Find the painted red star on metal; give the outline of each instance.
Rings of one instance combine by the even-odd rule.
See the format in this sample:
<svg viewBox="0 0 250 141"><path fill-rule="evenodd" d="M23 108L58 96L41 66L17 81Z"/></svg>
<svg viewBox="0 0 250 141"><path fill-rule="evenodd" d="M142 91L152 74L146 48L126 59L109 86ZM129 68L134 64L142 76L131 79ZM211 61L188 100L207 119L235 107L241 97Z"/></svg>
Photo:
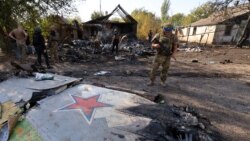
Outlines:
<svg viewBox="0 0 250 141"><path fill-rule="evenodd" d="M100 97L100 95L93 96L88 98L83 98L78 96L70 95L72 98L74 102L73 103L66 106L58 110L76 110L80 111L83 116L88 123L91 124L92 121L96 110L97 108L106 107L110 107L111 105L101 102L98 101Z"/></svg>

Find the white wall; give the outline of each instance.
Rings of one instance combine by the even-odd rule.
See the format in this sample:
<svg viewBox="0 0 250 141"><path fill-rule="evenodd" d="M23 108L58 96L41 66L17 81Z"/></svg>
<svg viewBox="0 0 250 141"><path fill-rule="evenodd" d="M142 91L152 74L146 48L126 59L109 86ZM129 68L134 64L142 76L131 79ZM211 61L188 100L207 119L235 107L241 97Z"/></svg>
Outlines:
<svg viewBox="0 0 250 141"><path fill-rule="evenodd" d="M203 26L197 27L196 33L197 34L193 35L193 31L195 27L186 27L182 29L180 29L183 34L178 34L179 37L178 37L180 41L185 41L198 43L207 44L224 44L237 43L242 34L247 21L248 20L243 20L240 25L234 25L232 28L231 34L229 35L225 35L226 25L219 25ZM188 28L190 28L189 37L188 34ZM250 36L248 40L250 43Z"/></svg>
<svg viewBox="0 0 250 141"><path fill-rule="evenodd" d="M187 30L188 32L188 27L186 27L182 29L183 35L182 37L179 33L179 40L182 41L187 41L188 39L188 42L193 42L205 44L205 43L208 44L212 44L213 42L214 37L214 33L216 29L216 26L212 25L213 26L204 26L196 27L196 34L193 35L193 32L195 27L190 27L190 29L189 36L186 35L188 35Z"/></svg>

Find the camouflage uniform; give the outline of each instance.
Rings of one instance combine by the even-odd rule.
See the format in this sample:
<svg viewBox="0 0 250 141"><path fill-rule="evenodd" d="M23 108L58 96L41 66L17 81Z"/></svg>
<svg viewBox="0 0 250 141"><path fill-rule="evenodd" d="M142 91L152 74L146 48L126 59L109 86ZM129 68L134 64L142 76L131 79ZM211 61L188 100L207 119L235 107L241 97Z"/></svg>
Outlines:
<svg viewBox="0 0 250 141"><path fill-rule="evenodd" d="M176 42L177 44L177 37L173 34L169 37L167 37L162 35L159 40L159 41L161 48L157 49L157 54L154 59L153 64L153 66L150 74L150 78L151 82L154 82L157 71L160 66L162 66L161 74L160 77L162 82L165 82L167 78L167 74L170 66L171 53L172 53L174 47L173 46ZM165 50L167 47L169 51L165 51Z"/></svg>
<svg viewBox="0 0 250 141"><path fill-rule="evenodd" d="M57 63L59 62L58 51L58 41L59 39L58 34L55 30L51 30L49 40L50 54L52 63Z"/></svg>
<svg viewBox="0 0 250 141"><path fill-rule="evenodd" d="M19 55L20 55L18 59L21 59L19 60L23 63L25 61L26 57L26 45L21 43L17 43L16 45L17 47L17 51L18 49Z"/></svg>

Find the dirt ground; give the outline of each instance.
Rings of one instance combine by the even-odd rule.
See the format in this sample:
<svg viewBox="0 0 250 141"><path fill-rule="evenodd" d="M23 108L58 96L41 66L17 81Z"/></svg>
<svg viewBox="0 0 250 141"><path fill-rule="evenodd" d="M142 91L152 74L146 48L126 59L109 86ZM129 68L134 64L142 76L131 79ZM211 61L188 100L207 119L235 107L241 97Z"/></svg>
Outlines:
<svg viewBox="0 0 250 141"><path fill-rule="evenodd" d="M151 87L146 85L149 80L148 75L152 64L153 56L144 58L142 57L134 57L126 58L129 60L115 61L113 56L109 56L97 55L93 61L84 63L77 63L67 62L56 64L53 71L59 74L70 76L83 78L83 82L98 85L108 85L121 87L140 91L144 91L151 95L156 95L160 94L164 95L167 103L171 105L175 105L182 106L189 105L197 109L202 114L210 120L212 124L222 135L226 141L250 141L250 57L250 49L224 48L206 48L201 52L196 52L190 53L183 51L179 51L176 56L177 61L172 60L172 62L166 88L160 85L159 76L157 79L156 85ZM12 67L9 65L8 58L1 57L0 64L1 80L9 78ZM100 71L110 71L110 75L100 76L96 76L93 74Z"/></svg>

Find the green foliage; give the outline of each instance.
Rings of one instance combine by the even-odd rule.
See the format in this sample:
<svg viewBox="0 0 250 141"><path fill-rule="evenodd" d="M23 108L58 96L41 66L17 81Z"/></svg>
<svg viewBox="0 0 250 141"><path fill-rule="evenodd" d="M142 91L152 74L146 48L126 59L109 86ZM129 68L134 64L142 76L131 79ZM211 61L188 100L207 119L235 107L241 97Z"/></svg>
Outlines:
<svg viewBox="0 0 250 141"><path fill-rule="evenodd" d="M79 16L76 16L72 18L68 18L69 23L72 24L75 19L78 23L82 23L83 22Z"/></svg>
<svg viewBox="0 0 250 141"><path fill-rule="evenodd" d="M16 27L18 23L22 23L28 30L30 30L35 27L34 26L38 24L42 17L48 14L57 13L62 13L67 14L71 12L74 12L76 10L71 5L75 0L0 0L0 34L4 35L11 31L12 29Z"/></svg>
<svg viewBox="0 0 250 141"><path fill-rule="evenodd" d="M102 12L94 11L91 15L91 19L93 20L98 18L104 16L104 13Z"/></svg>
<svg viewBox="0 0 250 141"><path fill-rule="evenodd" d="M124 22L124 20L120 18L116 17L114 17L109 20L115 22L121 22L119 23Z"/></svg>
<svg viewBox="0 0 250 141"><path fill-rule="evenodd" d="M186 26L191 24L192 23L198 21L196 20L199 20L192 15L191 14L187 15L184 19L183 18L182 25Z"/></svg>
<svg viewBox="0 0 250 141"><path fill-rule="evenodd" d="M164 1L161 7L161 18L162 22L164 22L168 19L169 15L168 14L170 7L170 0L164 0Z"/></svg>
<svg viewBox="0 0 250 141"><path fill-rule="evenodd" d="M154 34L159 31L161 23L161 20L155 16L156 15L152 13L145 10L141 8L142 9L135 9L131 14L134 19L138 22L137 33L138 34L137 37L141 39L146 39L146 38L148 34L149 30L152 30L153 34Z"/></svg>
<svg viewBox="0 0 250 141"><path fill-rule="evenodd" d="M201 19L207 18L209 16L216 11L216 5L212 2L208 1L210 2L207 2L200 6L192 10L190 14L186 16L184 20L183 21L183 25L188 25Z"/></svg>
<svg viewBox="0 0 250 141"><path fill-rule="evenodd" d="M175 26L181 26L183 23L183 21L185 17L185 15L181 13L178 13L169 18L169 21Z"/></svg>
<svg viewBox="0 0 250 141"><path fill-rule="evenodd" d="M43 34L45 37L49 36L49 31L51 26L54 25L56 26L59 22L60 24L61 19L62 18L56 15L51 15L46 17L45 17L40 20L39 23L40 23L39 26L41 27Z"/></svg>
<svg viewBox="0 0 250 141"><path fill-rule="evenodd" d="M215 12L216 8L216 7L212 2L208 2L196 8L192 11L191 12L190 14L194 16L193 17L197 20L201 19L206 18L211 15L211 14Z"/></svg>

